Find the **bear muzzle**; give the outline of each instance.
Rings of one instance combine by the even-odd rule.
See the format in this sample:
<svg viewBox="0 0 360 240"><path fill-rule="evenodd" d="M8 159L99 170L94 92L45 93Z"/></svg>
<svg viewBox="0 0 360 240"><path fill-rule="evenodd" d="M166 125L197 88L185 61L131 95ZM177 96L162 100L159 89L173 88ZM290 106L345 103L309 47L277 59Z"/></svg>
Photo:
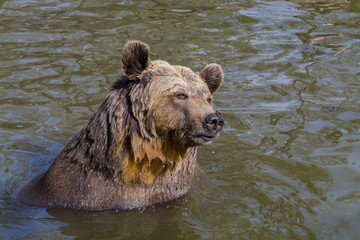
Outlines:
<svg viewBox="0 0 360 240"><path fill-rule="evenodd" d="M224 125L224 120L220 112L216 111L215 113L211 113L206 116L204 122L204 130L206 130L202 133L199 133L192 136L196 141L199 145L208 144L210 144L214 138L218 136L219 133L222 129Z"/></svg>

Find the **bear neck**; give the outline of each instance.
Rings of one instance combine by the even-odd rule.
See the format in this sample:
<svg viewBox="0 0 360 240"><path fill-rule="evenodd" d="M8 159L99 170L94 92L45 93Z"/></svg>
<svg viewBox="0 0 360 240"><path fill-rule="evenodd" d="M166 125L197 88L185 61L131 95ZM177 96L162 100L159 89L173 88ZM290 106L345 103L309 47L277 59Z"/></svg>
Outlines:
<svg viewBox="0 0 360 240"><path fill-rule="evenodd" d="M180 149L171 141L164 141L157 137L149 139L143 137L137 132L131 132L129 138L130 144L124 144L123 146L119 146L122 150L122 159L118 159L122 162L121 167L121 177L123 181L127 183L129 182L142 183L148 185L162 177L166 177L166 175L176 173L179 167L186 163L185 154L186 156L187 149Z"/></svg>

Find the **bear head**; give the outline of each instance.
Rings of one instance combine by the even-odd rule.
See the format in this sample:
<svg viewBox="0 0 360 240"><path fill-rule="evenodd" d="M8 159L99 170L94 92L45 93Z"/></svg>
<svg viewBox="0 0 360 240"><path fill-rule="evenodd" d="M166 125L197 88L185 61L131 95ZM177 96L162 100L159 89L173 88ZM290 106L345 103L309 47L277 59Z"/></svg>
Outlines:
<svg viewBox="0 0 360 240"><path fill-rule="evenodd" d="M198 74L194 73L191 69L182 66L172 65L167 62L161 60L151 61L149 57L149 46L142 42L138 41L130 41L124 46L122 62L127 79L131 79L136 82L130 94L132 106L132 113L139 123L141 137L148 139L159 138L163 141L170 142L175 145L184 150L188 148L211 143L214 138L218 136L224 124L224 121L220 113L214 110L212 104L214 94L221 85L223 81L223 72L221 67L216 64L209 64Z"/></svg>

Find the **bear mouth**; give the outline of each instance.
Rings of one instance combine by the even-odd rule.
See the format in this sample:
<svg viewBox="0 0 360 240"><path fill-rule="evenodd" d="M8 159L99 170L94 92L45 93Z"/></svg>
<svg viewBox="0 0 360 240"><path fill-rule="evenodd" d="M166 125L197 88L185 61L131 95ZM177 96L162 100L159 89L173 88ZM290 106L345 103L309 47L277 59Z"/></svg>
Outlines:
<svg viewBox="0 0 360 240"><path fill-rule="evenodd" d="M200 138L206 142L211 142L213 139L214 138L216 137L214 136L201 135L201 136L198 137Z"/></svg>
<svg viewBox="0 0 360 240"><path fill-rule="evenodd" d="M212 140L217 136L215 135L199 134L195 134L191 136L191 137L195 143L200 144L198 145L209 144L213 141Z"/></svg>

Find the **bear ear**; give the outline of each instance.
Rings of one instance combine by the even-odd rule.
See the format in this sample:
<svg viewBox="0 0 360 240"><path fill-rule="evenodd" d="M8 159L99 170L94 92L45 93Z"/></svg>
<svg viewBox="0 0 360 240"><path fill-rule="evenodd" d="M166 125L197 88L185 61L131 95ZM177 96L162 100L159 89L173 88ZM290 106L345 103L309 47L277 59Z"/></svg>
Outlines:
<svg viewBox="0 0 360 240"><path fill-rule="evenodd" d="M224 77L222 69L220 65L213 63L208 65L207 65L200 74L200 77L206 82L211 93L212 94L214 94L216 91L221 85L223 81L223 77Z"/></svg>
<svg viewBox="0 0 360 240"><path fill-rule="evenodd" d="M125 44L123 51L122 61L124 70L127 75L138 75L149 66L150 62L149 53L149 49L150 49L148 45L140 41L130 41Z"/></svg>

